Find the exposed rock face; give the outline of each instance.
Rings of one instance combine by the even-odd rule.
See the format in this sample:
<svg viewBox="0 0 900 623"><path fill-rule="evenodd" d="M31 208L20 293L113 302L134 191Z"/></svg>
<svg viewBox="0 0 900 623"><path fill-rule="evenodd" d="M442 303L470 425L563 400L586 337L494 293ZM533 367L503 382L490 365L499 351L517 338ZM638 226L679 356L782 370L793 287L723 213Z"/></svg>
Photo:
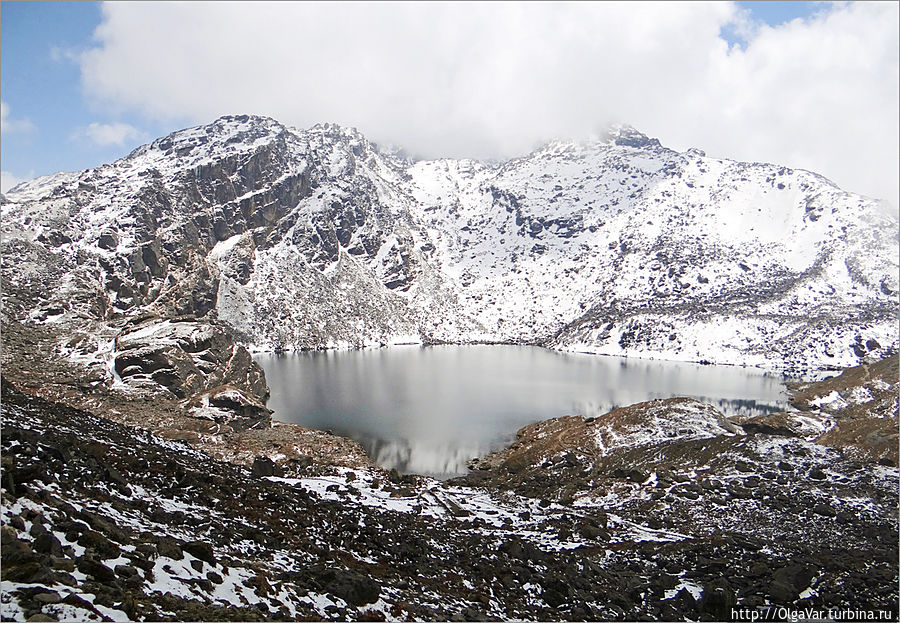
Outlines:
<svg viewBox="0 0 900 623"><path fill-rule="evenodd" d="M246 348L236 343L230 329L221 323L199 322L192 317L169 320L140 317L129 323L114 339L114 367L121 379L127 383L151 380L163 386L178 398L191 397L201 391L228 385L235 391L247 393L246 405L254 402L265 404L269 392L260 366L254 362Z"/></svg>
<svg viewBox="0 0 900 623"><path fill-rule="evenodd" d="M3 324L3 383L31 396L39 396L56 404L70 405L153 433L169 440L183 441L215 458L249 466L256 456L280 456L284 461L304 464L372 467L373 463L358 443L329 433L271 421L271 412L265 405L267 390L261 370L242 346L235 344L228 328L216 322L148 317L91 324L88 319L70 325L65 315L55 324ZM158 355L132 358L131 353L144 349ZM121 378L113 374L117 361L122 372L134 372ZM160 377L159 370L169 370L170 379ZM181 398L177 394L196 390L195 394ZM170 382L171 389L157 381ZM151 348L157 340L160 348Z"/></svg>
<svg viewBox="0 0 900 623"><path fill-rule="evenodd" d="M242 430L258 428L265 428L271 425L270 415L272 411L265 407L264 403L248 395L243 391L231 385L222 385L205 392L195 395L191 401L190 413L195 417L202 418L208 418L218 423L227 423L235 430Z"/></svg>
<svg viewBox="0 0 900 623"><path fill-rule="evenodd" d="M186 399L184 403L191 417L211 420L219 424L227 424L232 431L271 426L271 410L265 406L269 393L262 368L253 360L245 347L235 342L233 333L228 326L214 321L198 321L191 316L165 320L154 317L140 316L128 322L113 340L111 353L116 379L130 389L140 389L156 395L161 389L164 394L179 399Z"/></svg>
<svg viewBox="0 0 900 623"><path fill-rule="evenodd" d="M3 205L4 268L10 283L35 281L33 267L52 266L64 287L33 295L32 322L69 307L74 291L97 319L148 311L163 317L216 315L237 330L240 341L271 350L418 341L513 341L610 354L744 364L790 369L841 367L879 358L897 349L897 224L871 200L845 193L811 172L706 158L699 150L677 153L629 127L615 129L607 139L585 143L552 143L527 156L500 164L445 160L413 163L383 152L355 131L327 125L299 131L262 117L225 117L209 125L177 132L138 149L112 165L76 174L61 174L19 186Z"/></svg>

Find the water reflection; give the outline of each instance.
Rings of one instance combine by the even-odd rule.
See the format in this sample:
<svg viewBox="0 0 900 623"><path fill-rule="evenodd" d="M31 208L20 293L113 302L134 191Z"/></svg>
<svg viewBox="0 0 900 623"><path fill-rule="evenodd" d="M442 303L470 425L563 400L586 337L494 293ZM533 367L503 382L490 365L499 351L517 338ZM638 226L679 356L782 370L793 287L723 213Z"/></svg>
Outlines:
<svg viewBox="0 0 900 623"><path fill-rule="evenodd" d="M256 356L263 367L272 393L269 405L280 420L332 431L358 440L379 464L405 472L425 473L443 476L464 473L466 460L507 444L521 426L544 419L570 414L597 415L621 406L656 398L691 396L712 404L728 414L757 414L785 408L786 402L782 377L753 369L635 360L561 353L533 347L501 346L414 346L372 350Z"/></svg>

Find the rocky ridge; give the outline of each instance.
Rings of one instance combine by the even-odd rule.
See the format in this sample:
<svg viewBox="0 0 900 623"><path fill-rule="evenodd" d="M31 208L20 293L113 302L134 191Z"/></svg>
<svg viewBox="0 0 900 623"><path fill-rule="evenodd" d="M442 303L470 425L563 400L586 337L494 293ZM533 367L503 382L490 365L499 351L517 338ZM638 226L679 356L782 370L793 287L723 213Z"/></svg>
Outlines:
<svg viewBox="0 0 900 623"><path fill-rule="evenodd" d="M95 320L147 312L165 318L214 315L232 327L241 343L263 350L375 345L402 342L517 342L606 354L751 365L790 370L841 368L896 352L898 224L872 200L846 193L814 173L775 166L712 159L698 150L676 153L629 127L614 128L607 138L580 143L551 143L524 157L496 164L462 160L410 161L382 151L356 131L328 124L298 131L265 117L228 117L158 139L113 164L75 174L60 174L19 185L5 196L3 208L4 280L31 288L42 278L30 269L55 264L57 288L29 310L30 322L49 322L79 306Z"/></svg>

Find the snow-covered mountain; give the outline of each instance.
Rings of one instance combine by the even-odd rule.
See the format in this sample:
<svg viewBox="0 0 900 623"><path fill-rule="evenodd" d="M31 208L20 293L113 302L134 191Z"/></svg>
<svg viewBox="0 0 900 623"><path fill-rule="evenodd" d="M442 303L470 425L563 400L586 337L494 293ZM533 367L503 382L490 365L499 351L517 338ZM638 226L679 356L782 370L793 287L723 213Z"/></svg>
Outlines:
<svg viewBox="0 0 900 623"><path fill-rule="evenodd" d="M19 185L6 195L2 208L5 280L27 285L28 265L50 259L61 267L54 284L44 284L42 303L28 312L36 322L79 311L97 318L152 312L164 316L217 314L250 347L269 350L423 342L521 342L603 354L755 365L793 370L853 365L898 349L898 222L870 199L846 192L815 173L772 165L714 159L697 150L675 152L629 127L614 127L606 138L577 143L553 142L526 156L498 164L464 160L410 161L380 149L356 131L328 124L301 131L264 117L240 116L177 132L143 146L115 163L79 173L62 173Z"/></svg>

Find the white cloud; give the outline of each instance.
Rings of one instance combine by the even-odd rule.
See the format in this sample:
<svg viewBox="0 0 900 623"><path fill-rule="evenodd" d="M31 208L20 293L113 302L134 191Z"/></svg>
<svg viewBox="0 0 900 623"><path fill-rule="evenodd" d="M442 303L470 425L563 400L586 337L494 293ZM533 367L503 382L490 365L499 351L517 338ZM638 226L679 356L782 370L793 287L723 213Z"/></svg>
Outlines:
<svg viewBox="0 0 900 623"><path fill-rule="evenodd" d="M683 99L673 113L687 122L676 125L663 119L648 121L647 128L665 135L673 146L697 145L718 156L775 162L822 173L845 189L890 201L895 210L900 207L897 171L900 165L898 85L900 81L898 54L898 4L856 3L824 12L807 21L796 20L777 28L761 26L745 48L717 58L708 66L702 102L710 114L691 117Z"/></svg>
<svg viewBox="0 0 900 623"><path fill-rule="evenodd" d="M62 63L62 62L79 63L82 52L76 48L57 46L55 45L50 47L50 59L55 62Z"/></svg>
<svg viewBox="0 0 900 623"><path fill-rule="evenodd" d="M119 122L107 124L92 122L88 126L76 129L72 136L73 140L86 139L95 145L103 147L110 146L121 146L128 142L145 140L149 137L145 133L128 124Z"/></svg>
<svg viewBox="0 0 900 623"><path fill-rule="evenodd" d="M5 101L0 101L0 130L3 134L16 133L24 133L32 131L34 127L33 123L27 119L14 119L10 118L10 108Z"/></svg>
<svg viewBox="0 0 900 623"><path fill-rule="evenodd" d="M81 56L83 87L94 102L113 111L137 111L158 120L204 122L226 113L263 113L302 127L325 121L355 126L376 140L399 144L418 155L489 157L518 155L549 137L584 137L613 121L629 122L675 148L698 146L717 156L769 161L819 171L848 189L898 202L898 4L890 3L837 4L808 20L796 20L775 28L754 24L733 3L256 3L104 3L102 23L94 34L99 45ZM726 26L748 38L745 46L731 49L719 34Z"/></svg>
<svg viewBox="0 0 900 623"><path fill-rule="evenodd" d="M32 170L27 177L19 177L8 171L0 171L0 192L5 193L18 184L24 181L30 180L34 177L34 173Z"/></svg>

